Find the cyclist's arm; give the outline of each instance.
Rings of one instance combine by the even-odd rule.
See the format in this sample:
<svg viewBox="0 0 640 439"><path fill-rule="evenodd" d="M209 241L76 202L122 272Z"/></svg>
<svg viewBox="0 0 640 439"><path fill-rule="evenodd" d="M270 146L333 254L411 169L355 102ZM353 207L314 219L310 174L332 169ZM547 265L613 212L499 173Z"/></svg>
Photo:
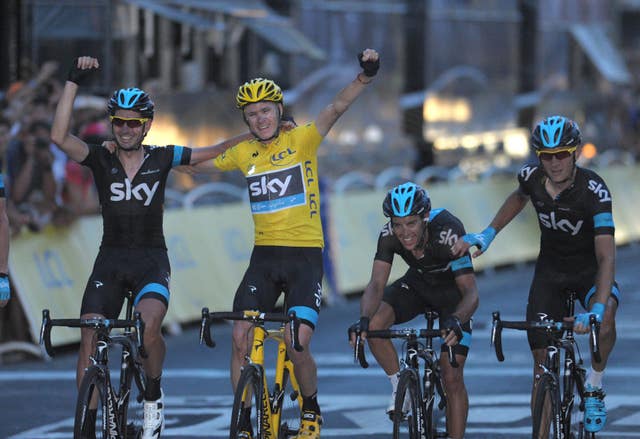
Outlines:
<svg viewBox="0 0 640 439"><path fill-rule="evenodd" d="M247 132L223 141L215 145L203 147L192 148L190 165L188 167L192 168L196 171L201 170L213 169L214 167L212 160L213 159L223 153L230 148L245 140L250 140L253 136L250 132Z"/></svg>
<svg viewBox="0 0 640 439"><path fill-rule="evenodd" d="M374 260L372 271L371 278L364 291L360 304L360 316L368 317L371 318L376 312L382 300L384 289L388 281L391 272L392 264L379 260Z"/></svg>
<svg viewBox="0 0 640 439"><path fill-rule="evenodd" d="M472 272L466 274L460 275L455 278L456 285L462 296L453 314L455 316L463 323L469 321L477 309L479 304L479 296L475 276Z"/></svg>
<svg viewBox="0 0 640 439"><path fill-rule="evenodd" d="M615 264L615 240L613 235L606 234L596 235L594 239L595 251L596 258L598 265L595 284L596 290L594 296L594 301L606 305L614 282Z"/></svg>
<svg viewBox="0 0 640 439"><path fill-rule="evenodd" d="M368 77L361 72L349 84L338 93L330 104L320 112L316 119L316 126L320 135L324 138L338 119L348 108L364 90L369 83L373 80L373 77ZM376 61L378 58L378 54L375 50L367 49L363 52L363 61Z"/></svg>
<svg viewBox="0 0 640 439"><path fill-rule="evenodd" d="M69 130L73 106L79 85L67 80L56 108L51 133L51 140L73 160L77 162L81 162L89 155L89 149L86 143L80 139L70 134Z"/></svg>
<svg viewBox="0 0 640 439"><path fill-rule="evenodd" d="M6 205L6 200L4 197L0 197L0 273L8 274L8 262L10 234ZM9 299L4 300L0 300L0 308L4 307L7 304Z"/></svg>
<svg viewBox="0 0 640 439"><path fill-rule="evenodd" d="M520 213L526 205L529 199L529 196L525 194L518 188L507 197L489 225L494 229L496 234L498 233ZM472 245L463 239L458 239L452 247L452 253L454 257L461 257L467 252ZM477 249L472 255L474 258L482 254L487 249Z"/></svg>

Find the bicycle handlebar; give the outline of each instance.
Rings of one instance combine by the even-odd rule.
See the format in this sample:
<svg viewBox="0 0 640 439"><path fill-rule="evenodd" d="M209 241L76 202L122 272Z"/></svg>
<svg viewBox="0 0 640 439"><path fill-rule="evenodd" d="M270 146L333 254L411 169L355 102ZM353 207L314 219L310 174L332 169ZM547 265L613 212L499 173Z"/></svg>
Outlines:
<svg viewBox="0 0 640 439"><path fill-rule="evenodd" d="M493 321L491 336L491 343L494 347L498 361L503 362L505 358L502 347L502 328L522 330L539 330L548 332L573 330L574 322L570 321L566 321L558 322L549 320L535 321L503 321L500 317L500 312L496 311L492 313ZM592 314L589 321L590 328L591 352L597 362L601 361L598 341L599 337L600 324Z"/></svg>
<svg viewBox="0 0 640 439"><path fill-rule="evenodd" d="M216 345L211 333L211 322L217 319L245 321L260 325L266 322L289 323L289 327L291 339L291 347L298 352L302 352L304 348L299 341L299 332L300 320L296 315L295 311L290 311L288 315L280 313L267 313L249 310L233 312L211 312L205 306L202 310L202 318L200 332L200 343L204 343L209 347L214 348Z"/></svg>
<svg viewBox="0 0 640 439"><path fill-rule="evenodd" d="M138 352L142 358L147 358L147 354L144 346L144 329L145 325L139 312L135 312L132 320L96 318L84 319L51 319L49 310L45 308L42 312L43 317L40 334L40 344L44 346L47 353L50 357L55 357L55 352L51 343L51 329L55 326L75 328L105 329L108 333L113 328L124 329L135 328L136 332L135 342Z"/></svg>
<svg viewBox="0 0 640 439"><path fill-rule="evenodd" d="M441 337L441 331L438 329L423 329L417 330L413 328L399 328L397 329L373 330L366 332L368 338L399 339L422 339L437 338ZM358 362L362 368L368 368L369 365L366 359L363 342L360 330L352 331L350 327L350 335L355 331L356 341L354 348L354 362ZM448 346L449 362L453 368L459 367L453 351L453 346Z"/></svg>

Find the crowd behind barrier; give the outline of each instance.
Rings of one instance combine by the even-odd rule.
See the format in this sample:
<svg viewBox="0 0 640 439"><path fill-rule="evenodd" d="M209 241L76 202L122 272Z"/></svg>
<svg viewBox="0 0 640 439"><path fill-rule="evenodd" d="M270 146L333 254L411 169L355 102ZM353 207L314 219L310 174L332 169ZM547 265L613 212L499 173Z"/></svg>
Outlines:
<svg viewBox="0 0 640 439"><path fill-rule="evenodd" d="M230 310L234 291L246 268L253 237L253 226L242 201L221 204L169 209L165 215L165 232L173 271L171 305L166 321L168 325L196 321L203 306L219 310ZM37 342L42 308L50 308L53 317L76 316L86 277L91 270L91 262L98 250L101 222L98 216L87 216L62 229L49 225L39 233L25 232L12 241L10 268L17 297L27 319L31 341ZM379 231L386 221L381 212L380 203L386 190L380 188L327 194L330 209L328 221L332 226L331 242L337 292L344 294L362 291L370 276L370 257L374 252ZM489 221L503 199L513 188L513 178L484 180L479 182L447 182L430 185L429 190L434 207L442 207L458 212L469 231L479 230ZM640 199L640 169L636 164L599 169L614 197L614 215L617 244L622 245L640 240L640 205L628 201ZM531 261L537 256L538 244L537 222L533 208L528 208L495 239L492 251L473 262L477 270ZM77 330L61 330L55 335L54 344L74 343L78 340ZM393 277L399 277L405 269L403 264L394 264Z"/></svg>

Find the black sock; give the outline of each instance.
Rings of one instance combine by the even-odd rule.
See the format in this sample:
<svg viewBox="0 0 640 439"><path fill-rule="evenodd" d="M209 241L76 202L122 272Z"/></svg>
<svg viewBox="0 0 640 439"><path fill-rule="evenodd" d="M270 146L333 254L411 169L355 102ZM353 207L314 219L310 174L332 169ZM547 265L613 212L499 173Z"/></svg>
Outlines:
<svg viewBox="0 0 640 439"><path fill-rule="evenodd" d="M146 386L144 398L147 401L155 401L161 398L161 384L160 386L161 379L161 375L156 378L151 378L147 377L146 382Z"/></svg>
<svg viewBox="0 0 640 439"><path fill-rule="evenodd" d="M317 391L310 396L302 396L303 400L303 404L302 409L304 411L311 411L317 413L319 416L321 413L320 408L317 399Z"/></svg>
<svg viewBox="0 0 640 439"><path fill-rule="evenodd" d="M252 426L250 418L251 414L251 407L245 407L241 409L240 422L240 426L248 432L253 436L253 433Z"/></svg>
<svg viewBox="0 0 640 439"><path fill-rule="evenodd" d="M97 415L97 409L88 409L86 417L86 423L82 433L88 438L96 438L95 432L95 428Z"/></svg>

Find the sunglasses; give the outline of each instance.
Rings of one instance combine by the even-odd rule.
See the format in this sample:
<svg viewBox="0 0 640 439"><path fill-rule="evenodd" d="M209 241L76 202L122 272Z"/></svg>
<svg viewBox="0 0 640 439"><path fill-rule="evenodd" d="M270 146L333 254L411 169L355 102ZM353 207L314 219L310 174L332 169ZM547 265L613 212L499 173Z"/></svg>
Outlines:
<svg viewBox="0 0 640 439"><path fill-rule="evenodd" d="M577 147L572 147L572 148L546 152L536 151L539 158L544 161L551 161L553 157L559 160L565 159L569 157L576 151Z"/></svg>
<svg viewBox="0 0 640 439"><path fill-rule="evenodd" d="M125 124L130 128L138 128L150 119L148 118L126 118L114 116L110 116L110 119L113 125L120 127L124 126Z"/></svg>

